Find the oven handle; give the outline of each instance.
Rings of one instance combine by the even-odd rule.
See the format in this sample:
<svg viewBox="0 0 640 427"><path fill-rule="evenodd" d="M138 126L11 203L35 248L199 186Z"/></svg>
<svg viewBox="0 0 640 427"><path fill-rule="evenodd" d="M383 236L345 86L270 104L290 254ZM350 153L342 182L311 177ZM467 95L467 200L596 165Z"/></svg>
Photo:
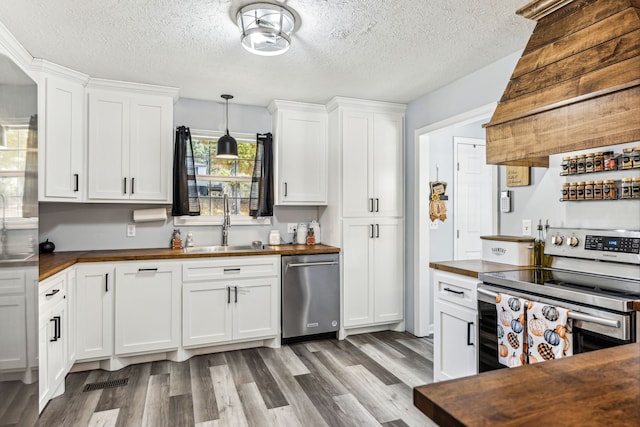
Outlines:
<svg viewBox="0 0 640 427"><path fill-rule="evenodd" d="M594 323L606 326L616 328L620 328L620 322L616 320L607 319L578 312L574 311L569 311L568 317L573 319L578 320ZM491 291L480 288L478 288L477 292L484 295L495 299L497 296L497 294Z"/></svg>

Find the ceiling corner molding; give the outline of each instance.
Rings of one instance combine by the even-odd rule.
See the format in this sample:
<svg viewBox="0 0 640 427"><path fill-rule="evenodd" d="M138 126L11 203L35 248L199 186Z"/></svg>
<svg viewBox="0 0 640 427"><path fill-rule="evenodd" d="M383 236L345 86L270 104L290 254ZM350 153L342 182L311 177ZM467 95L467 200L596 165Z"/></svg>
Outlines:
<svg viewBox="0 0 640 427"><path fill-rule="evenodd" d="M92 89L105 89L109 90L118 89L125 89L132 92L143 94L155 94L153 95L162 94L173 97L174 103L179 99L179 88L141 83L128 82L96 78L90 78L87 85L87 88Z"/></svg>
<svg viewBox="0 0 640 427"><path fill-rule="evenodd" d="M529 3L516 11L516 14L524 17L524 18L537 21L572 2L574 0L536 0Z"/></svg>
<svg viewBox="0 0 640 427"><path fill-rule="evenodd" d="M29 52L25 49L5 26L0 21L0 54L3 54L7 56L12 60L35 81L37 81L32 65L33 58Z"/></svg>

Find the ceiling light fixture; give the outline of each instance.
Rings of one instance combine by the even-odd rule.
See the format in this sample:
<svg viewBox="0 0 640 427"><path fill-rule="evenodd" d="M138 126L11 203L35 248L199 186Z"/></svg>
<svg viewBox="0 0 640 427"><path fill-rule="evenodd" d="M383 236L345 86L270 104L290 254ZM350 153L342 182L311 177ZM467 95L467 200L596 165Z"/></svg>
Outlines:
<svg viewBox="0 0 640 427"><path fill-rule="evenodd" d="M291 11L280 5L268 3L255 3L242 7L237 14L237 24L241 32L241 36L242 46L251 53L264 56L272 56L279 55L285 52L289 49L291 42L290 37L293 31L295 24L295 18Z"/></svg>
<svg viewBox="0 0 640 427"><path fill-rule="evenodd" d="M237 141L229 134L228 124L229 120L228 107L228 103L229 99L233 99L232 95L223 94L221 97L226 100L226 134L219 138L216 145L216 157L226 159L237 159L238 157Z"/></svg>

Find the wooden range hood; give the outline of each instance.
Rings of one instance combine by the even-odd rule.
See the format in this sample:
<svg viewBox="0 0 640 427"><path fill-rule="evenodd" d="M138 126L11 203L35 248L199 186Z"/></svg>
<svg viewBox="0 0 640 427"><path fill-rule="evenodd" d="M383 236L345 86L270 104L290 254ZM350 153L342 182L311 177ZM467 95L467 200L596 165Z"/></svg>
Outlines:
<svg viewBox="0 0 640 427"><path fill-rule="evenodd" d="M548 155L630 142L640 140L640 0L535 0L515 13L537 21L535 29L514 71L506 89L489 123L485 124L487 147L486 151L487 163L494 164L548 167Z"/></svg>

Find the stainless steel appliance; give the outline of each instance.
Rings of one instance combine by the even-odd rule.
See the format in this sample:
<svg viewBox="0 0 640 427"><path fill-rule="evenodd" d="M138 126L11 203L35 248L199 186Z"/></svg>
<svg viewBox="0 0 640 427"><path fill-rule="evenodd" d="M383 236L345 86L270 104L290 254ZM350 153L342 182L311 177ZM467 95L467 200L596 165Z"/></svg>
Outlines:
<svg viewBox="0 0 640 427"><path fill-rule="evenodd" d="M340 277L339 254L318 254L316 255L302 255L282 256L282 338L285 343L288 339L335 332L340 328Z"/></svg>
<svg viewBox="0 0 640 427"><path fill-rule="evenodd" d="M640 231L552 228L547 232L544 254L552 257L551 268L535 268L494 273L486 273L478 275L482 283L478 287L479 342L478 348L479 372L503 368L498 362L496 329L497 325L495 299L497 293L505 293L525 299L556 305L570 309L569 318L573 320L573 354L640 341Z"/></svg>

